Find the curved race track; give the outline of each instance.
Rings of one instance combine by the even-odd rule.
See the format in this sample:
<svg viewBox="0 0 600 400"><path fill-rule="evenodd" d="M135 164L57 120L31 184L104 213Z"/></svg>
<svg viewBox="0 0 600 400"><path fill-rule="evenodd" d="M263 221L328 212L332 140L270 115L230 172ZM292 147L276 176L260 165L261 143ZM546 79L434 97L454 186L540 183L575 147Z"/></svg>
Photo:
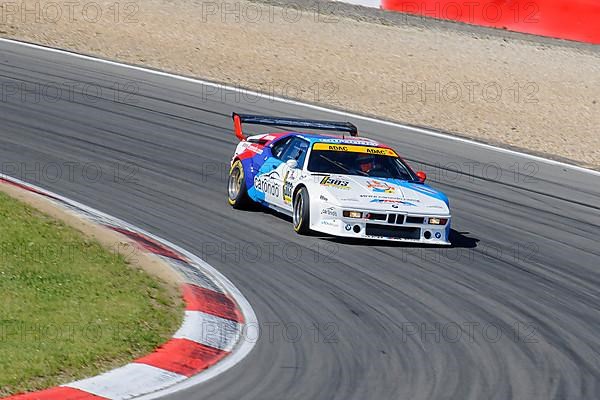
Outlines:
<svg viewBox="0 0 600 400"><path fill-rule="evenodd" d="M347 119L309 108L217 90L201 84L0 41L0 80L4 92L0 108L0 158L3 172L40 185L128 221L168 239L201 256L227 276L251 302L261 324L262 336L252 353L234 368L202 385L169 398L175 400L210 399L412 399L600 399L600 246L600 176L466 143L363 120L353 120L364 135L387 142L428 173L432 184L448 193L454 209L455 248L443 249L343 242L294 235L289 222L273 213L232 211L225 199L226 166L235 144L229 115L233 111L320 118ZM69 88L58 101L51 100L50 83ZM127 95L130 88L139 88L138 93Z"/></svg>

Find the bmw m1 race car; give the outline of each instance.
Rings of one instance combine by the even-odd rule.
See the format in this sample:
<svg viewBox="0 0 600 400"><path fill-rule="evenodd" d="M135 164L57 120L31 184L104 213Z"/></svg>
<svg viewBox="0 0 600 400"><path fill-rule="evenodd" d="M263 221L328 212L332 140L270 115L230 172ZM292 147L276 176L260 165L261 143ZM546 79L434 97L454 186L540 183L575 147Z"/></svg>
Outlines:
<svg viewBox="0 0 600 400"><path fill-rule="evenodd" d="M351 123L233 114L235 135L240 141L232 158L228 181L228 201L235 208L243 208L254 202L291 216L296 233L305 234L311 231L342 237L388 240L448 245L451 219L447 196L424 183L426 176L423 172L414 172L392 148L370 139L358 137L357 128ZM242 124L253 124L324 131L337 131L343 134L339 136L294 131L263 134L246 137L242 131Z"/></svg>

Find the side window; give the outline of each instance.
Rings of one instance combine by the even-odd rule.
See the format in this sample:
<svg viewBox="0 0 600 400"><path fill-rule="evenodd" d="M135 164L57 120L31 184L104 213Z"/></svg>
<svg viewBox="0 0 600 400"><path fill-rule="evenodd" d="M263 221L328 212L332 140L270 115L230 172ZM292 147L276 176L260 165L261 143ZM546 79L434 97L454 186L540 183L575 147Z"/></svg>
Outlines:
<svg viewBox="0 0 600 400"><path fill-rule="evenodd" d="M294 137L290 136L288 137L283 139L274 144L271 149L272 154L275 158L282 159L282 156L287 146L293 138Z"/></svg>
<svg viewBox="0 0 600 400"><path fill-rule="evenodd" d="M309 143L303 140L302 139L299 149L301 152L296 159L297 159L298 163L298 168L302 169L302 168L304 164L305 160L309 147Z"/></svg>
<svg viewBox="0 0 600 400"><path fill-rule="evenodd" d="M309 146L308 142L302 139L298 138L294 138L291 142L289 146L286 147L282 155L281 160L285 162L290 159L295 159L298 163L298 168L302 168Z"/></svg>

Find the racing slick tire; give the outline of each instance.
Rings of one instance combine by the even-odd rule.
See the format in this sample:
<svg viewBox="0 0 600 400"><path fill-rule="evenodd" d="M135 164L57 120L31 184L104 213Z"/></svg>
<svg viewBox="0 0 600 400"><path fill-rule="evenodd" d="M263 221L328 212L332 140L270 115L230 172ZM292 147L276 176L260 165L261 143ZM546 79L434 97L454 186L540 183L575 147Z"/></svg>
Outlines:
<svg viewBox="0 0 600 400"><path fill-rule="evenodd" d="M231 206L236 209L243 209L248 207L251 201L248 195L244 177L244 170L240 160L236 160L232 165L229 172L228 183L228 201Z"/></svg>
<svg viewBox="0 0 600 400"><path fill-rule="evenodd" d="M294 197L293 206L293 225L295 232L302 235L306 235L310 233L310 201L308 191L305 187L301 187L298 191Z"/></svg>

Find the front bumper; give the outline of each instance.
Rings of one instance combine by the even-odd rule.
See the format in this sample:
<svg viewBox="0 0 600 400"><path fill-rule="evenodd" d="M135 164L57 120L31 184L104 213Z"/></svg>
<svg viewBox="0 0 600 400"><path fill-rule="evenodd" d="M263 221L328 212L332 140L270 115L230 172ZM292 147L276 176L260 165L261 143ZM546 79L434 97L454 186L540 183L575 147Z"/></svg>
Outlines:
<svg viewBox="0 0 600 400"><path fill-rule="evenodd" d="M450 215L440 215L430 214L426 215L376 211L358 210L367 213L386 215L385 219L376 220L363 218L351 218L343 217L342 210L337 208L327 207L329 214L320 213L311 218L311 230L340 237L419 243L441 245L451 245L449 239L451 220ZM433 225L425 223L429 217L447 218L448 222L444 225ZM422 219L423 223L413 223L417 219Z"/></svg>

